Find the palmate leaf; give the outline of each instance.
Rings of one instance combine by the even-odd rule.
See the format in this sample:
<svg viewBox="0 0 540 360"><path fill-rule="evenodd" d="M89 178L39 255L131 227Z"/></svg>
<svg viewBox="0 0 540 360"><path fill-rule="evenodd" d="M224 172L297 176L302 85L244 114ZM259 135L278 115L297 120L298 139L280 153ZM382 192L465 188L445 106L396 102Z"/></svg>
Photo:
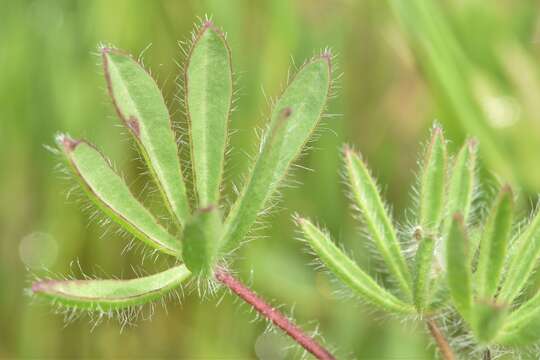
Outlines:
<svg viewBox="0 0 540 360"><path fill-rule="evenodd" d="M331 86L331 59L327 52L308 61L298 72L274 106L269 124L249 178L239 197L231 209L225 224L224 241L227 250L233 249L245 236L270 197L286 174L292 162L296 159L311 136L321 117L326 105Z"/></svg>
<svg viewBox="0 0 540 360"><path fill-rule="evenodd" d="M297 216L296 221L302 232L302 236L319 257L329 270L363 299L380 308L390 312L404 314L409 314L414 312L414 308L410 305L400 300L380 286L366 273L334 244L327 234L314 225L308 220L298 217Z"/></svg>
<svg viewBox="0 0 540 360"><path fill-rule="evenodd" d="M44 280L36 282L32 285L32 293L39 298L43 298L65 307L104 312L119 310L140 305L159 299L182 284L191 274L185 265L179 265L162 272L148 276L127 280Z"/></svg>
<svg viewBox="0 0 540 360"><path fill-rule="evenodd" d="M224 36L210 21L206 21L196 35L189 53L184 76L186 110L189 118L192 165L200 208L219 203L220 187L223 173L225 150L227 142L227 130L233 92L233 85L230 52Z"/></svg>
<svg viewBox="0 0 540 360"><path fill-rule="evenodd" d="M107 160L95 147L82 140L74 140L65 135L60 135L57 139L58 145L64 156L71 171L89 197L102 211L123 228L151 247L163 252L181 258L181 242L168 233L157 221L147 209L135 198L122 178L112 169Z"/></svg>
<svg viewBox="0 0 540 360"><path fill-rule="evenodd" d="M345 147L344 152L345 165L347 177L347 181L351 191L353 200L360 212L363 220L372 239L377 249L381 255L390 272L395 278L401 289L406 297L411 298L412 294L411 287L411 277L410 272L400 248L395 229L387 212L378 190L375 182L366 166L358 154L357 154L348 147Z"/></svg>
<svg viewBox="0 0 540 360"><path fill-rule="evenodd" d="M144 159L161 193L167 207L175 219L182 225L189 216L189 204L187 198L185 184L182 176L175 138L171 126L169 114L160 90L155 82L142 66L126 54L114 49L104 48L102 52L104 71L109 91L118 114L133 136Z"/></svg>

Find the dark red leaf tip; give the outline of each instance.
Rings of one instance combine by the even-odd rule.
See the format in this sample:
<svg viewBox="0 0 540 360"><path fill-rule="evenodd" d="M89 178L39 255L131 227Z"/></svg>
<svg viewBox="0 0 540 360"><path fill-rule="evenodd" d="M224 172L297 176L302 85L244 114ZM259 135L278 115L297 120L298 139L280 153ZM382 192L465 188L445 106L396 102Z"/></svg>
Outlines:
<svg viewBox="0 0 540 360"><path fill-rule="evenodd" d="M82 141L71 139L69 136L65 135L61 135L59 139L59 142L63 147L66 152L70 152L74 151L81 142Z"/></svg>
<svg viewBox="0 0 540 360"><path fill-rule="evenodd" d="M134 116L130 116L128 120L127 121L127 126L129 127L136 137L140 137L140 125L138 119Z"/></svg>
<svg viewBox="0 0 540 360"><path fill-rule="evenodd" d="M209 206L199 209L199 212L203 213L207 213L212 211L216 208L215 207L214 205L207 205Z"/></svg>

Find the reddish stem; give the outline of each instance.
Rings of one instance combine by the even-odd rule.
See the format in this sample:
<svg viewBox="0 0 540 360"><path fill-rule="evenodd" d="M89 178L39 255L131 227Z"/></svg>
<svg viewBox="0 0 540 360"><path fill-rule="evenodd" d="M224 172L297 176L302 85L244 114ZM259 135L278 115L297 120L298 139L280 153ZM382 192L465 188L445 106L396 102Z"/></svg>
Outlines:
<svg viewBox="0 0 540 360"><path fill-rule="evenodd" d="M430 318L426 323L430 333L434 339L443 359L448 360L455 360L455 357L450 346L448 342L434 320Z"/></svg>
<svg viewBox="0 0 540 360"><path fill-rule="evenodd" d="M214 275L217 280L226 286L234 293L251 306L262 315L280 328L288 335L319 360L335 360L334 356L327 350L304 332L279 311L267 303L245 285L223 269L218 269Z"/></svg>

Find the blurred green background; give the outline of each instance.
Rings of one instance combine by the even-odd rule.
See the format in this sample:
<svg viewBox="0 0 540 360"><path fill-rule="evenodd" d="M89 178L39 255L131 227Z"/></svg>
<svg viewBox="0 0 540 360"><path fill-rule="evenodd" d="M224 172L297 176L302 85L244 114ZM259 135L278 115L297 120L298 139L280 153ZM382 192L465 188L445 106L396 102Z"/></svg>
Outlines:
<svg viewBox="0 0 540 360"><path fill-rule="evenodd" d="M249 164L244 152L253 153L256 143L253 129L262 125L269 109L265 96L277 96L294 59L297 64L328 45L337 53L338 74L342 72L336 99L331 102L329 113L342 115L326 120L313 149L300 163L314 171L296 170L293 178L302 184L283 192L282 210L275 213L257 239L243 248L234 265L240 277L295 318L307 330L320 332L341 358L376 359L431 359L434 355L422 326L387 320L347 296L335 293L340 287L310 265L313 260L296 237L290 214L299 211L327 225L336 240L345 245L364 267L373 270L357 228L350 215L340 179L339 149L344 142L352 143L364 154L383 187L400 221L409 199L420 141L424 141L434 118L443 123L454 150L469 133L481 140L483 178L490 184L504 178L530 195L540 191L540 61L540 13L537 1L430 0L310 0L96 1L1 0L0 13L0 358L124 358L265 359L298 358L302 353L282 337L264 331L266 325L229 295L201 300L187 289L181 306L172 301L165 310L158 306L151 321L140 321L122 331L114 320L93 328L85 318L68 325L46 305L34 303L23 293L31 278L27 269L41 274L44 267L61 274L79 274L77 259L86 274L134 277L133 267L152 273L165 265L162 261L141 263L139 252L120 254L127 241L89 221L79 202L65 199L69 185L55 169L58 161L42 145L51 144L57 130L88 138L102 148L139 190L148 179L141 175L135 152L123 134L106 93L96 51L98 43L111 43L138 56L150 44L143 60L161 84L175 121L182 121L176 79L181 58L177 40L187 40L197 17L208 13L228 34L240 95L238 110L232 115L234 138L228 178L238 180Z"/></svg>

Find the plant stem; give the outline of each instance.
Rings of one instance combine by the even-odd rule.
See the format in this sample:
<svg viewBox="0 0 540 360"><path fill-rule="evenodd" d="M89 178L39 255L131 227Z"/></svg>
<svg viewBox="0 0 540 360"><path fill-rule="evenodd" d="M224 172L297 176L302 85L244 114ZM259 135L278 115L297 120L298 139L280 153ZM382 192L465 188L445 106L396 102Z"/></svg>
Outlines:
<svg viewBox="0 0 540 360"><path fill-rule="evenodd" d="M261 298L244 284L233 276L228 272L222 269L217 269L214 274L215 278L243 300L254 308L259 313L281 329L289 336L306 350L315 356L318 360L335 360L334 356L314 339L306 334L297 326L293 323L282 313L270 305Z"/></svg>
<svg viewBox="0 0 540 360"><path fill-rule="evenodd" d="M455 357L446 339L433 319L429 319L426 323L430 333L434 339L439 350L444 360L455 360Z"/></svg>

